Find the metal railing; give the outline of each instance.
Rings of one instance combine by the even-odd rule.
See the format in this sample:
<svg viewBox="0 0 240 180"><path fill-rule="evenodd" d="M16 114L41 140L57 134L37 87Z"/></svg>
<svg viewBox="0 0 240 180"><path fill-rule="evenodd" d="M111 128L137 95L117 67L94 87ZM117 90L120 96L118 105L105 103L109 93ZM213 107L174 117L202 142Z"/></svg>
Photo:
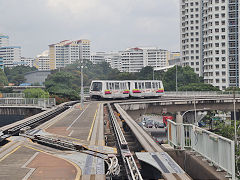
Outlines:
<svg viewBox="0 0 240 180"><path fill-rule="evenodd" d="M0 98L24 98L25 96L25 94L23 93L0 93Z"/></svg>
<svg viewBox="0 0 240 180"><path fill-rule="evenodd" d="M218 135L206 130L191 124L182 124L176 123L168 119L168 140L169 144L175 147L183 149L189 148L204 157L204 160L209 160L211 166L213 165L217 167L219 171L223 170L227 172L227 177L232 177L232 179L235 179L235 156L234 141Z"/></svg>
<svg viewBox="0 0 240 180"><path fill-rule="evenodd" d="M56 103L55 98L0 98L0 106L17 106L36 106L46 108L52 107L56 105Z"/></svg>
<svg viewBox="0 0 240 180"><path fill-rule="evenodd" d="M176 91L178 92L174 91L165 91L163 96L225 96L229 97L229 96L233 97L233 91ZM240 93L239 91L235 91L235 95L238 97L240 97Z"/></svg>
<svg viewBox="0 0 240 180"><path fill-rule="evenodd" d="M108 106L109 119L112 125L114 131L118 146L125 168L127 172L128 179L137 180L141 180L143 179L141 174L137 166L134 158L129 149L128 144L120 127L112 109L110 104L108 102L107 106Z"/></svg>

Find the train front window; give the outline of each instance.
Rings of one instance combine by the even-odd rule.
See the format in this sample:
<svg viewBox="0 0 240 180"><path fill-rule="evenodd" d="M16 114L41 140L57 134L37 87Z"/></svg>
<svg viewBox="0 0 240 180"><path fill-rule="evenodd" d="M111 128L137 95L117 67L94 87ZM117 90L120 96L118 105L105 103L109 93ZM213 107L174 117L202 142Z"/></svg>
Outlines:
<svg viewBox="0 0 240 180"><path fill-rule="evenodd" d="M119 83L115 83L115 90L118 90L120 87Z"/></svg>
<svg viewBox="0 0 240 180"><path fill-rule="evenodd" d="M151 82L145 82L145 88L147 89L151 89Z"/></svg>
<svg viewBox="0 0 240 180"><path fill-rule="evenodd" d="M155 89L155 82L152 82L152 88Z"/></svg>
<svg viewBox="0 0 240 180"><path fill-rule="evenodd" d="M92 87L92 89L90 90L95 91L102 91L102 82L93 82Z"/></svg>

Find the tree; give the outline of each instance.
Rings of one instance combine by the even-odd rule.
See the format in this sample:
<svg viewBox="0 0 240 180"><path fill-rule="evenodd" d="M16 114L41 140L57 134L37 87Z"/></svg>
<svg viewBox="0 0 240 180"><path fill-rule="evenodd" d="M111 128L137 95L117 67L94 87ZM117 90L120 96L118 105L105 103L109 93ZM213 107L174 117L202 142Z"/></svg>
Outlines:
<svg viewBox="0 0 240 180"><path fill-rule="evenodd" d="M0 71L0 87L6 85L8 85L8 80L3 70L1 68Z"/></svg>
<svg viewBox="0 0 240 180"><path fill-rule="evenodd" d="M79 92L80 92L78 88L80 88L75 86L76 81L80 82L80 78L78 78L78 79L69 72L64 72L64 71L62 72L58 72L54 74L49 75L45 82L45 86L48 92L52 95L57 95L62 98L66 98L70 100L74 100L79 99L78 91Z"/></svg>
<svg viewBox="0 0 240 180"><path fill-rule="evenodd" d="M22 92L24 93L26 98L49 98L49 93L45 91L40 88L28 88L30 89L26 89Z"/></svg>
<svg viewBox="0 0 240 180"><path fill-rule="evenodd" d="M191 83L198 83L201 81L200 77L196 74L192 68L188 66L184 67L178 66L177 69L177 79L178 87L185 86ZM176 89L176 66L172 67L173 68L168 69L168 71L163 74L163 82L165 90L170 91L175 91Z"/></svg>
<svg viewBox="0 0 240 180"><path fill-rule="evenodd" d="M10 68L8 67L5 68L4 71L7 77L9 82L11 83L15 83L13 84L18 85L25 82L24 74L28 72L34 71L38 70L34 67L25 66L21 65L23 66L18 66Z"/></svg>
<svg viewBox="0 0 240 180"><path fill-rule="evenodd" d="M140 73L135 73L137 74L137 78L141 80L152 80L153 78L153 67L149 66L145 66L147 67L143 67L139 72Z"/></svg>
<svg viewBox="0 0 240 180"><path fill-rule="evenodd" d="M214 85L209 84L199 83L190 83L190 84L179 87L179 91L219 91L219 89L218 88L213 86Z"/></svg>

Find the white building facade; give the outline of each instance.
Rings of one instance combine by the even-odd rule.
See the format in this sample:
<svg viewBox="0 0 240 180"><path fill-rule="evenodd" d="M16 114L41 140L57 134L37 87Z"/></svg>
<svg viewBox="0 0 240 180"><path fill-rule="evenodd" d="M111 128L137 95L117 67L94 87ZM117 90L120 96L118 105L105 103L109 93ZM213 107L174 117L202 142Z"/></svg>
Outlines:
<svg viewBox="0 0 240 180"><path fill-rule="evenodd" d="M25 66L33 67L35 59L33 58L21 57L21 64Z"/></svg>
<svg viewBox="0 0 240 180"><path fill-rule="evenodd" d="M71 64L77 61L86 60L90 60L90 41L88 40L80 40L74 41L64 40L59 43L55 44L49 45L49 49L50 65L50 69L53 69L62 68L69 64Z"/></svg>
<svg viewBox="0 0 240 180"><path fill-rule="evenodd" d="M40 71L49 71L50 69L50 64L49 51L47 50L45 51L41 54L37 56L34 62L33 66L35 67Z"/></svg>
<svg viewBox="0 0 240 180"><path fill-rule="evenodd" d="M167 50L163 50L158 48L129 48L121 53L121 67L120 71L125 72L139 72L142 68L147 66L158 67L165 67L167 64Z"/></svg>
<svg viewBox="0 0 240 180"><path fill-rule="evenodd" d="M9 67L16 66L21 64L21 47L19 46L13 46L9 45L9 36L2 34L0 34L0 56L3 62L3 65L7 67Z"/></svg>
<svg viewBox="0 0 240 180"><path fill-rule="evenodd" d="M4 47L9 46L9 36L2 34L0 34L0 47Z"/></svg>
<svg viewBox="0 0 240 180"><path fill-rule="evenodd" d="M4 58L3 59L3 63L5 67L11 67L16 66L20 64L21 64L21 47L19 46L3 46L5 47L0 47L0 57Z"/></svg>
<svg viewBox="0 0 240 180"><path fill-rule="evenodd" d="M105 61L105 57L106 53L104 52L95 52L97 53L92 53L90 56L90 60L93 64L97 64Z"/></svg>
<svg viewBox="0 0 240 180"><path fill-rule="evenodd" d="M204 82L218 87L222 90L230 86L235 86L239 87L239 52L238 47L239 43L239 0L180 0L181 26L181 63L185 66L191 66L195 71L197 73L204 78Z"/></svg>

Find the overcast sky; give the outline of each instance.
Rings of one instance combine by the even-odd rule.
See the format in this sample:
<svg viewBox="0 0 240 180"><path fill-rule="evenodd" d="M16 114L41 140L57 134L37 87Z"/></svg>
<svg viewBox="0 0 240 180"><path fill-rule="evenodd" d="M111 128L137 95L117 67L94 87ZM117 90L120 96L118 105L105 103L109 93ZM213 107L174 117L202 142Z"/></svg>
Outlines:
<svg viewBox="0 0 240 180"><path fill-rule="evenodd" d="M0 32L10 36L10 43L13 45L18 45L22 46L22 56L29 57L34 57L38 54L47 49L49 44L56 43L62 40L69 39L69 40L88 39L91 41L91 48L93 52L102 51L113 51L124 50L129 47L144 46L155 46L163 49L167 49L173 51L179 51L179 0L0 0Z"/></svg>

